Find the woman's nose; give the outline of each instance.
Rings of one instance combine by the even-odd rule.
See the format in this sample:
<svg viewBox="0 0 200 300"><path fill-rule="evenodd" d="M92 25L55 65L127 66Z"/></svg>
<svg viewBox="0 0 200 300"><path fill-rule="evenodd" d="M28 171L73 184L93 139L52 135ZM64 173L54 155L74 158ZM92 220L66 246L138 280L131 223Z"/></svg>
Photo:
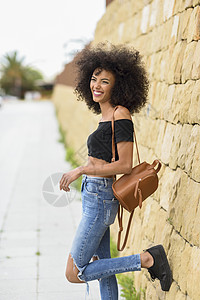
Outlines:
<svg viewBox="0 0 200 300"><path fill-rule="evenodd" d="M100 82L96 81L94 85L95 88L98 89L100 88Z"/></svg>

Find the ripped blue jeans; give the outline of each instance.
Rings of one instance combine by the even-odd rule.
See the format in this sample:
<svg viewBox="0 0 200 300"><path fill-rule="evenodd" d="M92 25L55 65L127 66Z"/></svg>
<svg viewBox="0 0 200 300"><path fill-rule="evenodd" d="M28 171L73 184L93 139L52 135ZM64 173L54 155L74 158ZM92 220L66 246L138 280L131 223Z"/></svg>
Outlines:
<svg viewBox="0 0 200 300"><path fill-rule="evenodd" d="M99 280L101 299L104 300L118 300L118 288L115 274L131 271L141 271L141 265L140 254L132 255L124 257L115 258L111 258L110 253L110 233L109 226L114 222L118 209L118 200L114 197L112 188L113 178L94 177L83 175L81 188L82 204L82 218L76 233L70 252L74 263L79 270L78 277L82 281L86 282L98 279ZM93 256L97 256L98 260L90 262Z"/></svg>

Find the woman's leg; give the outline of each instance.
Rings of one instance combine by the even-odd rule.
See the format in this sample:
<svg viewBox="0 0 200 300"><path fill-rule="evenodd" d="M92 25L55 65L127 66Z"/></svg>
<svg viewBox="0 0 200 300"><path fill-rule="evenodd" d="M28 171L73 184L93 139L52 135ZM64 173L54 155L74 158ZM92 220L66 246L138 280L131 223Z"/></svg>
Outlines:
<svg viewBox="0 0 200 300"><path fill-rule="evenodd" d="M81 189L82 195L82 218L77 230L76 233L68 260L66 271L66 276L69 281L75 283L80 282L85 280L79 280L82 273L87 266L96 251L107 228L102 222L101 213L102 210L100 202L100 197L98 197L98 179L91 183L88 179L86 183L83 178ZM103 182L103 179L99 180Z"/></svg>
<svg viewBox="0 0 200 300"><path fill-rule="evenodd" d="M154 278L159 278L165 286L165 290L169 289L170 283L166 283L166 276L171 282L170 271L164 249L160 249L160 247L150 250L145 253L116 258L103 258L90 263L89 263L92 257L96 252L106 231L110 224L114 222L114 219L117 212L117 204L114 198L112 198L112 184L103 179L100 180L94 179L88 179L82 186L83 216L80 224L78 228L71 252L71 256L73 260L73 264L76 266L75 273L80 280L86 282L97 279L104 279L119 273L141 270L141 267L149 268ZM152 266L154 260L154 265Z"/></svg>
<svg viewBox="0 0 200 300"><path fill-rule="evenodd" d="M114 275L103 278L102 277L99 281L100 290L101 298L103 300L117 300L118 298L118 287L116 277L115 275ZM110 228L108 227L105 233L97 250L95 254L100 260L106 258L111 258L110 251Z"/></svg>

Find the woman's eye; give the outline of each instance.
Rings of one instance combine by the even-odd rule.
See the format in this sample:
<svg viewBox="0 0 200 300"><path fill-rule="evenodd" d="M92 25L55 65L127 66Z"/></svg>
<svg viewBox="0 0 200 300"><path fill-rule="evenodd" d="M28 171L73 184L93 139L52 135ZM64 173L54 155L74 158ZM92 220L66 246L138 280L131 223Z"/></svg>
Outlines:
<svg viewBox="0 0 200 300"><path fill-rule="evenodd" d="M105 81L102 82L105 84L109 84L109 82Z"/></svg>
<svg viewBox="0 0 200 300"><path fill-rule="evenodd" d="M91 78L91 81L96 81L95 78Z"/></svg>

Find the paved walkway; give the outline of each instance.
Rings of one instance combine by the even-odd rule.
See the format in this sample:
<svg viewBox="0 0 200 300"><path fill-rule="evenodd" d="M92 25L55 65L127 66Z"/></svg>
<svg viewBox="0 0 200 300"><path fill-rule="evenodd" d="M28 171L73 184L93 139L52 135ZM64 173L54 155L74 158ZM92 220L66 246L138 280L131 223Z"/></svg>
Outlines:
<svg viewBox="0 0 200 300"><path fill-rule="evenodd" d="M59 138L58 126L53 105L50 101L38 102L24 102L16 101L7 103L0 109L0 230L0 300L11 300L81 300L85 298L86 284L71 284L67 282L64 276L66 261L77 225L80 218L81 210L80 193L76 193L76 200L64 207L56 207L51 205L43 198L42 191L43 184L47 177L56 172L65 172L71 168L69 164L64 161L65 153L63 145L58 142ZM90 300L100 300L98 285L98 281L90 283Z"/></svg>

